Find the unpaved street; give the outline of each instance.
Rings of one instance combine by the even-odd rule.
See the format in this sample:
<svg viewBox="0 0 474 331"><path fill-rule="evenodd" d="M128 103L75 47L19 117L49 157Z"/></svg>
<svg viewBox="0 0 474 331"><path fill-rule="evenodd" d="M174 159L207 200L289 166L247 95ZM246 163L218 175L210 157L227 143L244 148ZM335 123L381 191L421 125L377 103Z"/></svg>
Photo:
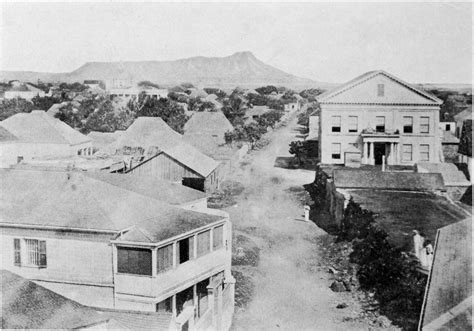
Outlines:
<svg viewBox="0 0 474 331"><path fill-rule="evenodd" d="M244 233L254 240L260 247L260 261L253 278L255 289L253 297L245 309L236 309L233 326L233 330L266 330L273 329L296 330L345 330L368 329L368 325L354 322L352 318L360 313L360 305L351 296L350 292L334 293L329 289L330 281L327 269L319 264L317 240L327 234L314 224L303 222L303 207L295 192L302 191L302 185L312 182L314 178L314 171L282 169L274 166L276 157L289 157L288 150L289 142L296 139L298 125L294 116L287 126L276 130L272 135L270 144L259 151L252 152L230 179L242 183L246 189L237 197L237 205L226 208L230 215L236 232ZM336 309L337 304L345 302L349 305L344 309Z"/></svg>

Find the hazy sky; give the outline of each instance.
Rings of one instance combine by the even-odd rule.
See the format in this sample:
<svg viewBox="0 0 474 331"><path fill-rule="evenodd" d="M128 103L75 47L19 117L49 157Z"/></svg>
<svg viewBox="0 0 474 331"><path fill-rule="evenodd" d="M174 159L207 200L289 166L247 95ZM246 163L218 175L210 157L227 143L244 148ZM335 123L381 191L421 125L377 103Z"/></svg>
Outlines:
<svg viewBox="0 0 474 331"><path fill-rule="evenodd" d="M196 56L226 56L238 51L251 50L257 58L287 72L320 81L343 82L369 70L384 69L410 82L435 82L470 83L472 72L472 9L470 3L365 4L347 3L328 4L322 3L258 3L233 4L229 3L186 4L182 3L109 3L89 4L42 3L29 4L1 3L0 48L0 70L27 70L57 72L72 71L88 61L167 60Z"/></svg>

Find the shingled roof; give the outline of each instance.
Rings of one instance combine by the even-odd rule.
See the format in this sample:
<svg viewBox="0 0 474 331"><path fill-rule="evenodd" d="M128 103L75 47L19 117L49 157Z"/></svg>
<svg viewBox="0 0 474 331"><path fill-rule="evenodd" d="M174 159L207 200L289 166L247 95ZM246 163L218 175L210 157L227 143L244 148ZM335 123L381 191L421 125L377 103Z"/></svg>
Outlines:
<svg viewBox="0 0 474 331"><path fill-rule="evenodd" d="M91 139L70 127L70 126L58 119L52 117L41 110L35 110L30 113L18 113L0 122L0 125L24 142L39 143L64 144L75 145L92 141Z"/></svg>
<svg viewBox="0 0 474 331"><path fill-rule="evenodd" d="M2 306L1 311L2 313L1 324L2 329L72 329L88 327L103 323L107 323L110 319L110 316L100 314L93 309L82 305L21 277L11 272L4 270L0 270L0 274L2 294L1 301Z"/></svg>
<svg viewBox="0 0 474 331"><path fill-rule="evenodd" d="M139 227L150 233L160 233L159 239L163 239L167 236L178 235L181 230L189 231L197 227L220 220L221 217L185 210L168 204L153 197L155 193L147 188L135 189L129 181L121 184L114 180L112 184L102 176L80 172L24 170L5 169L0 171L0 181L2 185L2 195L0 199L0 225L41 227L67 229L81 231L101 231L113 233L134 227ZM185 229L181 228L184 219Z"/></svg>
<svg viewBox="0 0 474 331"><path fill-rule="evenodd" d="M427 284L420 322L420 329L425 330L472 330L472 247L472 219L467 219L447 226L438 230L432 267Z"/></svg>

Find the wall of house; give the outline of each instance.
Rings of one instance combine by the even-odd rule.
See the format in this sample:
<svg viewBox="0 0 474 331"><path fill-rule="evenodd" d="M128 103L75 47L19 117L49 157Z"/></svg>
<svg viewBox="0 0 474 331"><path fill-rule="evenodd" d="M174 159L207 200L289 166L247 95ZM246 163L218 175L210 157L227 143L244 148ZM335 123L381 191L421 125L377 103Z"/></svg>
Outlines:
<svg viewBox="0 0 474 331"><path fill-rule="evenodd" d="M113 303L113 290L112 249L109 242L112 235L87 234L81 233L2 227L0 234L0 246L2 254L2 267L15 273L25 278L37 281L42 285L60 294L84 304L106 307ZM46 241L47 261L47 266L43 268L26 266L26 245L23 241L21 245L22 255L22 266L14 266L14 238L23 239L37 239Z"/></svg>
<svg viewBox="0 0 474 331"><path fill-rule="evenodd" d="M193 178L202 178L201 176L195 173L185 166L163 153L162 153L143 163L130 171L130 173L146 176L151 176L165 180L176 182L181 182L182 178L186 177Z"/></svg>
<svg viewBox="0 0 474 331"><path fill-rule="evenodd" d="M21 98L23 99L30 100L35 97L39 95L40 97L44 97L46 92L42 91L5 91L4 94L4 98L7 99Z"/></svg>
<svg viewBox="0 0 474 331"><path fill-rule="evenodd" d="M18 160L19 153L18 150L18 144L16 143L0 143L0 168L7 168L13 165L17 164Z"/></svg>
<svg viewBox="0 0 474 331"><path fill-rule="evenodd" d="M232 239L231 223L228 221L225 222L223 237L225 241L224 247L178 265L166 271L158 273L156 276L148 276L115 273L115 278L116 308L122 309L154 311L157 303L207 278L223 271L226 278L230 278ZM191 235L189 233L183 237ZM162 244L165 245L170 242Z"/></svg>
<svg viewBox="0 0 474 331"><path fill-rule="evenodd" d="M320 142L321 162L324 164L344 164L344 159L343 154L340 160L331 159L331 143L340 143L342 153L352 144L359 144L360 151L362 146L361 131L370 127L375 130L376 120L377 116L385 116L385 131L390 132L399 131L400 135L400 164L413 164L420 161L420 152L419 148L420 144L428 144L430 148L429 162L439 162L441 148L439 136L439 107L419 106L363 105L343 105L321 104L320 128L321 132L320 137ZM403 116L413 116L413 133L403 133ZM402 161L402 144L411 144L413 149L411 161ZM420 117L429 117L429 133L426 134L420 133ZM341 116L341 132L337 133L332 131L332 116ZM349 133L349 116L358 116L357 132Z"/></svg>

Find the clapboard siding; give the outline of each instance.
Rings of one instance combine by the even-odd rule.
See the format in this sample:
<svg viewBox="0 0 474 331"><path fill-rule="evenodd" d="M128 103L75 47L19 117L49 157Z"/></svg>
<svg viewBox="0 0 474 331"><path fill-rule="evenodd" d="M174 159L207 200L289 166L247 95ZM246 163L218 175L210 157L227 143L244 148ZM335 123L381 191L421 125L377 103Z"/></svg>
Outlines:
<svg viewBox="0 0 474 331"><path fill-rule="evenodd" d="M182 164L165 154L162 153L150 159L131 169L130 173L146 176L151 176L170 181L177 182L182 180L182 178L204 178L197 174Z"/></svg>

